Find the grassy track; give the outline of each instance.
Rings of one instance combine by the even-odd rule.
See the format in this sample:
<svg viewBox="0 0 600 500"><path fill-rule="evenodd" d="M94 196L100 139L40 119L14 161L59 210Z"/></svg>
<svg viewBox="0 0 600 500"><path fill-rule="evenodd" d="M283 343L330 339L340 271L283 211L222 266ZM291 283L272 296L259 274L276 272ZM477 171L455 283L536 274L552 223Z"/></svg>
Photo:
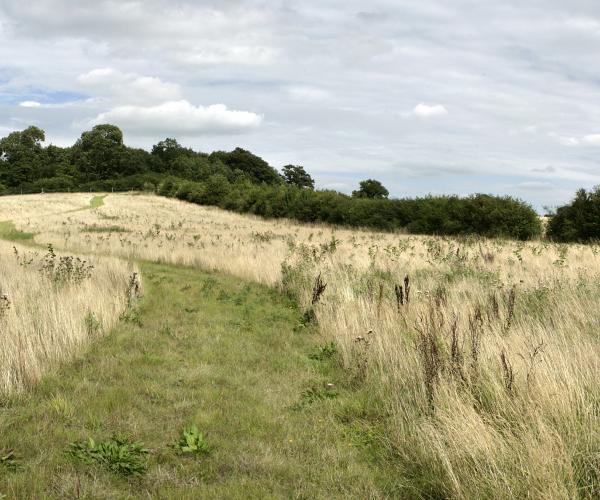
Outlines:
<svg viewBox="0 0 600 500"><path fill-rule="evenodd" d="M90 206L89 208L93 209L98 208L104 205L104 199L106 195L102 195L104 196L94 196L90 201Z"/></svg>
<svg viewBox="0 0 600 500"><path fill-rule="evenodd" d="M31 241L34 237L34 233L22 232L17 229L12 221L0 221L0 238L9 241L17 241L21 243L26 243Z"/></svg>
<svg viewBox="0 0 600 500"><path fill-rule="evenodd" d="M24 244L34 244L33 240L35 235L34 233L20 231L15 226L14 222L10 220L3 221L0 221L0 239L11 241L15 241ZM108 195L103 195L99 196L94 196L90 199L89 206L82 207L68 212L74 212L82 210L96 209L104 205L104 198Z"/></svg>
<svg viewBox="0 0 600 500"><path fill-rule="evenodd" d="M344 387L342 374L331 360L315 360L308 357L319 347L308 329L298 327L300 315L293 305L272 290L225 276L205 273L198 270L146 263L142 265L146 293L135 311L92 347L84 357L46 377L42 383L26 397L0 402L0 448L15 449L15 458L3 462L0 449L0 498L106 498L371 498L379 496L373 471L352 443L339 417L344 405L354 405L356 395ZM128 480L97 465L83 465L65 453L70 442L91 437L101 441L117 434L143 443L151 450L147 474ZM182 456L169 446L178 439L182 427L197 423L212 449L208 455L197 457Z"/></svg>

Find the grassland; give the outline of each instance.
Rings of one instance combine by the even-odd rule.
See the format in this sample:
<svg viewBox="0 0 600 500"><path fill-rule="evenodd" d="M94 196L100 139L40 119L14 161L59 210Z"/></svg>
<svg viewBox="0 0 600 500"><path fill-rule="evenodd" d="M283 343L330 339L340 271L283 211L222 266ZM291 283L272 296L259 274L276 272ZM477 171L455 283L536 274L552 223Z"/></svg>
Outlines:
<svg viewBox="0 0 600 500"><path fill-rule="evenodd" d="M290 297L300 310L289 326L306 345L290 347L282 356L285 365L301 351L322 346L315 358L325 358L339 396L329 398L323 377L314 388L295 384L295 379L308 381L287 365L281 367L286 404L297 398L318 401L319 417L329 421L339 447L351 444L362 490L346 476L347 491L323 479L316 479L322 496L344 494L366 497L430 498L595 498L600 492L599 376L600 372L599 248L595 246L557 245L542 241L526 243L470 238L455 239L407 236L266 221L152 196L110 195L95 209L69 212L55 208L81 204L80 194L0 198L1 219L13 221L18 232L35 234L34 239L71 252L155 262L224 273L211 275L223 279L228 276L265 285ZM298 478L290 480L297 487L301 497L312 487ZM292 490L273 489L272 496L288 496ZM260 399L271 393L261 386L255 396ZM235 360L239 370L248 368L241 357ZM282 422L292 422L294 417L282 412Z"/></svg>
<svg viewBox="0 0 600 500"><path fill-rule="evenodd" d="M10 469L0 469L0 491L12 498L122 498L126 497L181 498L313 498L374 497L378 495L372 471L345 434L345 428L331 409L353 403L353 391L343 385L343 373L329 360L310 359L319 347L317 336L295 331L301 316L293 304L265 287L244 283L234 278L182 268L146 263L140 267L145 278L145 294L131 314L76 361L55 372L24 397L17 398L0 410L0 439L4 447L19 451ZM150 450L147 474L129 479L97 466L81 464L65 453L70 442L92 438L103 440L115 435L142 442ZM204 432L211 452L200 456L185 456L173 448L183 428L194 423ZM331 397L319 397L326 390Z"/></svg>
<svg viewBox="0 0 600 500"><path fill-rule="evenodd" d="M45 372L60 363L69 360L104 332L116 324L120 313L125 307L128 280L134 271L134 267L119 259L94 257L89 258L45 251L0 242L0 330L2 337L2 347L0 351L0 402L2 397L32 387Z"/></svg>

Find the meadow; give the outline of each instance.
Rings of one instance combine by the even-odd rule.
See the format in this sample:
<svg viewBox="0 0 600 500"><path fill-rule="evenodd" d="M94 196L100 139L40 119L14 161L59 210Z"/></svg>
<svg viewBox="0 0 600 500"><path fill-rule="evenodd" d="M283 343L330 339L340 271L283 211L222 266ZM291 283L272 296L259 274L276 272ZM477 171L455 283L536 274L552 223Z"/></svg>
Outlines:
<svg viewBox="0 0 600 500"><path fill-rule="evenodd" d="M90 316L106 331L120 319L127 323L127 285L136 263L141 263L142 284L146 274L167 276L175 268L182 284L195 268L218 280L238 279L270 289L274 301L288 300L296 312L276 331L263 320L270 333L256 361L268 355L268 344L288 340L272 362L279 365L276 393L296 410L285 418L298 424L298 413L316 425L311 440L323 438L325 447L313 457L315 467L334 456L331 477L304 482L289 469L283 477L293 486L287 490L271 486L272 496L388 498L595 498L600 493L600 396L599 287L600 247L594 245L554 244L543 240L523 242L496 239L433 237L345 229L280 220L270 221L146 194L108 194L89 207L91 194L50 194L0 197L0 218L15 225L4 231L11 239L27 238L29 247L0 246L3 283L18 282L22 292L13 284L2 333L15 347L0 354L17 360L2 372L4 392L24 390L57 364L81 353L83 345L101 335L89 331ZM95 265L92 273L77 282L58 286L42 274L49 243L58 255L77 255ZM31 363L18 358L24 330L19 321L53 317L49 311L17 314L17 303L51 304L54 299L70 310L54 316L73 319L76 328L44 321L44 333L30 327ZM186 338L181 315L170 312L168 326L155 317L156 329L168 328L171 352ZM218 315L214 300L235 295L224 283L221 295L211 296L211 309ZM272 389L260 385L253 404L270 396ZM344 463L352 463L356 474L339 475ZM298 352L318 365L296 365ZM29 266L19 264L28 252L36 252ZM147 335L142 316L135 335ZM52 355L44 340L61 347ZM306 422L294 431L306 437ZM243 372L244 356L234 360ZM338 450L347 441L353 452ZM84 487L95 488L88 474ZM131 495L141 491L127 482ZM227 495L241 495L241 490L227 490ZM257 314L255 327L260 330L261 314ZM227 349L235 351L235 343L228 340ZM234 448L222 459L236 457ZM238 478L249 470L235 470ZM156 469L149 476L157 482ZM216 497L225 490L211 490ZM164 286L157 280L150 287Z"/></svg>

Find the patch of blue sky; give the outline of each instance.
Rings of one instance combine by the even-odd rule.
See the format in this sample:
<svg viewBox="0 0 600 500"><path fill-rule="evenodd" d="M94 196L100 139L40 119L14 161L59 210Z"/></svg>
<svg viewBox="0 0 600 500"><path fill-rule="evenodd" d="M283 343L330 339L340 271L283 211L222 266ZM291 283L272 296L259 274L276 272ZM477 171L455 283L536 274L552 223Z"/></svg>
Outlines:
<svg viewBox="0 0 600 500"><path fill-rule="evenodd" d="M4 90L0 87L0 103L17 105L22 102L31 101L39 102L41 104L49 104L56 105L73 102L81 101L86 99L90 96L82 93L69 91L53 91L37 89L28 89L18 92L13 89L8 90ZM2 82L0 74L0 85Z"/></svg>

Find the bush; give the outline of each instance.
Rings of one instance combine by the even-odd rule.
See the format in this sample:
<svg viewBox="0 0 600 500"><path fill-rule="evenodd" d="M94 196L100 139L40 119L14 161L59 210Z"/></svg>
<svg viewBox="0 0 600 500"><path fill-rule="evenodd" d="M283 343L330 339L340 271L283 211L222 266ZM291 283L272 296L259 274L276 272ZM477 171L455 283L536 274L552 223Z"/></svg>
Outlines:
<svg viewBox="0 0 600 500"><path fill-rule="evenodd" d="M317 222L389 231L403 229L415 234L460 235L476 234L491 237L504 237L525 240L540 236L542 228L538 215L528 204L512 198L479 194L464 198L453 196L443 196L395 200L352 197L330 190L315 191L288 185L258 185L243 181L232 184L222 175L213 175L204 183L171 179L164 180L159 189L159 194L176 197L183 200L206 205L212 205L242 213L250 213L269 218L289 218L308 223Z"/></svg>
<svg viewBox="0 0 600 500"><path fill-rule="evenodd" d="M583 242L587 242L600 239L600 187L595 187L592 191L588 191L581 189L576 193L575 197L570 204L558 208L555 214L551 217L547 227L547 235L550 239L561 242L571 242L576 241Z"/></svg>

